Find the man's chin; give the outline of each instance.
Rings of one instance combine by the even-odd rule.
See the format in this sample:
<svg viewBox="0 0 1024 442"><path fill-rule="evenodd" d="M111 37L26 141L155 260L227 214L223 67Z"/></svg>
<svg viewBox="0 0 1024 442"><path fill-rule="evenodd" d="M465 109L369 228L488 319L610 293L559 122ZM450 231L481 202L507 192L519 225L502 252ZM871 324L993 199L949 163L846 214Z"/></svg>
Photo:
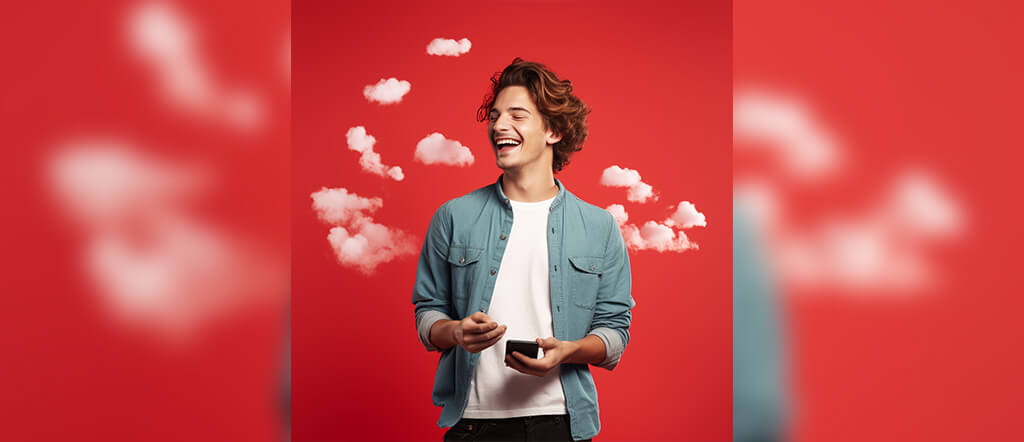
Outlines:
<svg viewBox="0 0 1024 442"><path fill-rule="evenodd" d="M499 154L500 153L495 152L495 162L501 167L502 164L510 164L512 159L508 156L504 156Z"/></svg>

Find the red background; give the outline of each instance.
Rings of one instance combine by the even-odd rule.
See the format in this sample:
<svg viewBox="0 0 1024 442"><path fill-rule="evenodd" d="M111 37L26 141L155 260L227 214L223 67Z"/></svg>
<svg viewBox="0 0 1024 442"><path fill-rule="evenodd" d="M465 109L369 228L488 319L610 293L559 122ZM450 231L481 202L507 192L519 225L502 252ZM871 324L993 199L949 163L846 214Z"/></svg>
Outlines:
<svg viewBox="0 0 1024 442"><path fill-rule="evenodd" d="M411 296L416 267L415 255L384 264L371 277L338 265L326 238L329 228L315 217L309 194L323 187L343 187L364 197L382 197L385 206L373 215L376 221L412 233L420 246L431 215L442 202L494 181L498 175L482 124L473 119L493 75L518 56L545 63L558 74L573 81L577 93L593 108L586 147L558 177L570 190L597 206L624 203L633 223L667 218L669 205L691 200L708 218L708 228L687 231L702 249L681 253L631 252L635 307L632 340L620 365L613 373L595 369L600 398L603 440L681 439L686 440L729 440L731 432L731 161L731 21L728 2L606 7L589 4L530 2L503 5L397 6L389 2L363 2L357 5L309 1L293 6L293 388L294 440L438 440L443 432L435 425L440 412L429 400L438 355L425 352L416 337ZM471 167L426 166L412 161L416 142L435 130L470 147L477 161ZM356 125L365 126L385 164L402 166L407 178L400 183L360 171L357 153L346 148L345 131ZM662 197L657 203L627 203L624 190L599 186L601 170L613 164L638 170ZM410 81L413 87L400 104L382 106L363 99L362 87L390 77ZM472 51L459 57L428 56L424 47L436 37L472 40Z"/></svg>
<svg viewBox="0 0 1024 442"><path fill-rule="evenodd" d="M1024 396L1020 342L1020 225L1018 213L1022 138L1020 131L1021 73L1019 3L959 2L774 2L740 1L734 6L736 84L769 87L806 98L845 145L846 172L828 183L811 187L791 186L790 204L796 218L806 220L824 211L857 210L882 195L888 180L909 165L923 168L946 183L967 216L968 233L955 244L928 252L942 279L938 288L906 297L881 292L850 297L830 290L784 298L790 320L797 420L793 439L797 441L926 441L1019 440L1019 430L1008 430L1007 423L1020 421L1020 398Z"/></svg>

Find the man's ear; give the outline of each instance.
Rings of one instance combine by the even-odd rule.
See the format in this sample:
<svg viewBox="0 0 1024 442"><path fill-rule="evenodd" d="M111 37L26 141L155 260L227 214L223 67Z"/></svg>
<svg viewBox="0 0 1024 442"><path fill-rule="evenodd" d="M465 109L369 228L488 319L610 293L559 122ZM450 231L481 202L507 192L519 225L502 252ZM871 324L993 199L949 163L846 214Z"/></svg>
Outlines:
<svg viewBox="0 0 1024 442"><path fill-rule="evenodd" d="M550 129L546 130L546 144L553 145L557 143L562 139L562 135L557 133Z"/></svg>

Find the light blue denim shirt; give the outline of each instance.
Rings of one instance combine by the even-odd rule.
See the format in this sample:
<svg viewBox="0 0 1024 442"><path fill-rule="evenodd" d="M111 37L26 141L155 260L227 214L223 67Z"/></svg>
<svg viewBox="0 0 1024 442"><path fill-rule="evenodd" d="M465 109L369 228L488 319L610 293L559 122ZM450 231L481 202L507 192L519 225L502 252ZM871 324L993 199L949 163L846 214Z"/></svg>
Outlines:
<svg viewBox="0 0 1024 442"><path fill-rule="evenodd" d="M551 204L548 219L548 244L551 311L554 338L565 341L578 340L589 334L597 335L605 344L607 358L598 366L611 370L617 365L628 341L632 307L630 266L627 250L616 221L610 213L573 195L556 179L559 190ZM429 351L438 351L429 341L429 329L438 320L464 318L477 311L487 312L513 221L513 209L502 189L500 176L497 182L445 203L435 213L430 223L421 253L412 297L420 340ZM451 427L460 419L467 404L471 377L480 356L457 346L442 352L436 373L432 398L435 405L443 407L438 423L440 427ZM587 364L562 364L561 379L573 437L577 440L593 438L600 431L599 412L596 388Z"/></svg>

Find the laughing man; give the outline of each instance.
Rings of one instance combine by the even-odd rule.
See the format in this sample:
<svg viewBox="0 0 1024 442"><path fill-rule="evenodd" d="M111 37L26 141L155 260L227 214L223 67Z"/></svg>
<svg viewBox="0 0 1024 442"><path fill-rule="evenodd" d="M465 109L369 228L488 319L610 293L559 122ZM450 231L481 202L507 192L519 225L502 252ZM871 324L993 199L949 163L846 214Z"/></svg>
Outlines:
<svg viewBox="0 0 1024 442"><path fill-rule="evenodd" d="M616 366L629 340L632 300L629 257L616 221L610 213L575 196L553 174L568 165L571 154L580 150L587 135L586 116L590 111L574 93L570 82L557 77L543 65L519 59L491 78L491 90L478 112L478 120L487 122L487 135L499 169L503 172L495 183L446 202L434 213L421 251L412 299L420 340L429 351L441 351L432 398L435 405L443 407L438 425L449 428L444 440L587 440L598 434L600 427L597 394L589 364L611 370ZM537 341L543 355L506 354L506 340Z"/></svg>

